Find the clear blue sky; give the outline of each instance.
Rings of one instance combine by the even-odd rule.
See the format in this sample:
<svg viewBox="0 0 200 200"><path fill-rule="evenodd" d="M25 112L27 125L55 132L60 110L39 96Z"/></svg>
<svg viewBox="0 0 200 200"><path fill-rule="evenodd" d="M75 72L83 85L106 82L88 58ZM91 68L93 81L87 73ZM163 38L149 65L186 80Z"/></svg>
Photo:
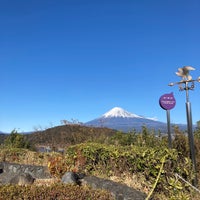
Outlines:
<svg viewBox="0 0 200 200"><path fill-rule="evenodd" d="M35 127L45 127L60 125L60 119L77 119L82 122L86 122L100 116L115 106L121 107L130 112L147 117L155 117L160 121L166 122L166 112L160 108L158 101L162 94L174 92L177 103L175 108L171 112L171 121L175 123L186 123L185 98L185 92L179 92L178 86L169 87L168 83L181 80L175 74L178 67L190 65L197 69L190 74L196 79L200 74L200 1L194 0L77 0L0 0L0 90L1 94L0 101L0 131L9 132L15 128L20 131L33 131ZM192 104L193 124L200 119L200 84L196 83L195 90L190 92L190 99Z"/></svg>

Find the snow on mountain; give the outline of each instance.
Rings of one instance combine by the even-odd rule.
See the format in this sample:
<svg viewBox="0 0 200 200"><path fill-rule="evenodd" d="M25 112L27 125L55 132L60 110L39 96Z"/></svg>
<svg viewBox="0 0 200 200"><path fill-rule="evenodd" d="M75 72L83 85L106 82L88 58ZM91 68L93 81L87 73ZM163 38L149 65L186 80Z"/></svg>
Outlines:
<svg viewBox="0 0 200 200"><path fill-rule="evenodd" d="M103 115L101 116L104 118L120 117L125 118L142 118L142 117L135 114L133 114L119 107L114 107L114 108L107 112Z"/></svg>
<svg viewBox="0 0 200 200"><path fill-rule="evenodd" d="M155 121L157 121L159 120L155 117L150 118L152 117L148 117L147 119Z"/></svg>

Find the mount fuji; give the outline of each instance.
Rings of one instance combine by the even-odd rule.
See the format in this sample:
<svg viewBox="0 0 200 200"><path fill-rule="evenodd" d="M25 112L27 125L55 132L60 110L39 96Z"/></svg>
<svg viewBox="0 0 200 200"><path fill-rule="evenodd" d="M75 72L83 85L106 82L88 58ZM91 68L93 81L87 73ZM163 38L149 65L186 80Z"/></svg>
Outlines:
<svg viewBox="0 0 200 200"><path fill-rule="evenodd" d="M104 114L100 117L85 123L86 126L103 127L105 127L122 131L126 132L133 131L134 128L137 131L141 131L142 127L142 126L146 126L149 129L153 129L156 131L160 130L163 133L167 133L167 124L163 122L157 121L156 119L143 117L142 116L131 113L119 107L114 107L114 108ZM186 128L186 126L183 127Z"/></svg>
<svg viewBox="0 0 200 200"><path fill-rule="evenodd" d="M119 118L117 117L126 118L142 118L138 115L136 115L129 112L119 107L114 107L114 108L107 112L101 117L104 118L113 118L111 117Z"/></svg>

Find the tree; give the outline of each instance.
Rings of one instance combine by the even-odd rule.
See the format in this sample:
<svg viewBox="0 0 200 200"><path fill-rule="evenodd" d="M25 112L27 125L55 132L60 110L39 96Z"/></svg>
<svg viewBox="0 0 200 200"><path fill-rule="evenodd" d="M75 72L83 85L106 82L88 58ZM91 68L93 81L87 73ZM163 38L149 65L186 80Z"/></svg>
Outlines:
<svg viewBox="0 0 200 200"><path fill-rule="evenodd" d="M30 148L30 144L27 140L26 142L24 135L17 133L16 129L15 131L14 129L11 133L6 139L4 143L6 146L14 148Z"/></svg>
<svg viewBox="0 0 200 200"><path fill-rule="evenodd" d="M195 131L194 130L195 137L196 139L200 139L200 120L196 122L196 126L197 124Z"/></svg>

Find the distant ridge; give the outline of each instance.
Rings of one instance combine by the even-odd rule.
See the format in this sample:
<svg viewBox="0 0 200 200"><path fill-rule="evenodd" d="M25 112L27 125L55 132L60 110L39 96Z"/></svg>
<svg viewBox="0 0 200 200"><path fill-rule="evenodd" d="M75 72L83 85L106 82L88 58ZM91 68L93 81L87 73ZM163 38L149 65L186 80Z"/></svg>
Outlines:
<svg viewBox="0 0 200 200"><path fill-rule="evenodd" d="M161 122L152 118L143 117L140 115L134 114L125 110L122 108L118 107L114 107L100 117L90 121L89 121L84 124L88 126L101 127L105 127L118 130L121 131L128 132L133 130L140 131L141 131L143 126L145 126L150 129L152 129L156 131L160 130L163 133L167 133L167 124L163 122ZM178 125L180 128L186 130L186 125Z"/></svg>

